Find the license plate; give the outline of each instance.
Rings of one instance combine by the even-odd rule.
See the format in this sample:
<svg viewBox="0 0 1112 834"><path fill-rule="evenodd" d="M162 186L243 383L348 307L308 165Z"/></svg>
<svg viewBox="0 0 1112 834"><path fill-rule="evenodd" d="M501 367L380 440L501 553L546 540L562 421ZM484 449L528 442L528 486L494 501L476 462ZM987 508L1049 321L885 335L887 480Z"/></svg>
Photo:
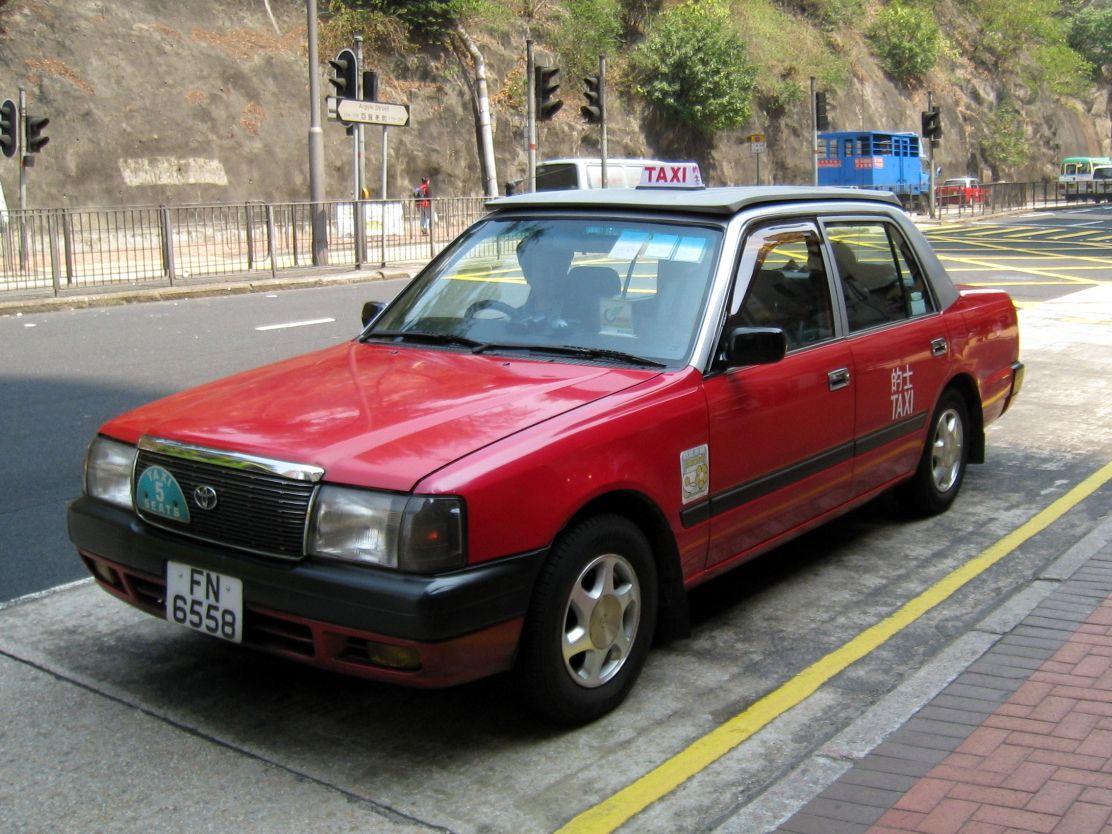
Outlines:
<svg viewBox="0 0 1112 834"><path fill-rule="evenodd" d="M167 562L166 618L170 621L207 634L238 643L242 641L243 606L242 601L242 580L181 563Z"/></svg>

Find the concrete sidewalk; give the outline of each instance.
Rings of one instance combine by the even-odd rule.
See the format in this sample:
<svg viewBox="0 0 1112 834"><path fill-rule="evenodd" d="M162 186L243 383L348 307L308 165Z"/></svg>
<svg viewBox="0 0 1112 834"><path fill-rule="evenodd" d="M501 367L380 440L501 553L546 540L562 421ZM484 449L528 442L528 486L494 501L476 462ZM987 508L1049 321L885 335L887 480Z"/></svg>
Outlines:
<svg viewBox="0 0 1112 834"><path fill-rule="evenodd" d="M793 770L766 788L763 794L725 819L714 831L735 834L1015 834L1026 831L1059 834L1112 833L1112 513L1106 508L1104 520L977 626Z"/></svg>

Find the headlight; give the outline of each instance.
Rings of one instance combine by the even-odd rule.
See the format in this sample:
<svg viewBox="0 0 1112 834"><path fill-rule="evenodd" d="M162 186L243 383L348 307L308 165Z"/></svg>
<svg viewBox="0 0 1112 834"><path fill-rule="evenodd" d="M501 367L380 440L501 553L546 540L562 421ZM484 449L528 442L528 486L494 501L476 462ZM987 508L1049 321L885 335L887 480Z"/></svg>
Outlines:
<svg viewBox="0 0 1112 834"><path fill-rule="evenodd" d="M313 555L420 573L430 573L461 568L465 561L463 542L463 504L459 498L436 496L407 496L326 485L317 492L309 531L308 552Z"/></svg>
<svg viewBox="0 0 1112 834"><path fill-rule="evenodd" d="M131 479L137 451L136 447L97 435L91 443L87 451L85 470L85 493L89 496L108 502L127 509L132 509Z"/></svg>

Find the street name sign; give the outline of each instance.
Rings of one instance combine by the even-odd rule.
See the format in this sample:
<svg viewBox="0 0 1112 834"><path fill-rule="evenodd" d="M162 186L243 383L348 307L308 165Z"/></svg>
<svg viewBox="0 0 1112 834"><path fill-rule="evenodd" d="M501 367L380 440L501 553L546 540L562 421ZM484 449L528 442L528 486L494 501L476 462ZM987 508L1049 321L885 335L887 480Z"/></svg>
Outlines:
<svg viewBox="0 0 1112 834"><path fill-rule="evenodd" d="M329 117L345 123L370 124L390 126L407 126L410 119L410 106L406 104L362 101L354 99L327 97Z"/></svg>

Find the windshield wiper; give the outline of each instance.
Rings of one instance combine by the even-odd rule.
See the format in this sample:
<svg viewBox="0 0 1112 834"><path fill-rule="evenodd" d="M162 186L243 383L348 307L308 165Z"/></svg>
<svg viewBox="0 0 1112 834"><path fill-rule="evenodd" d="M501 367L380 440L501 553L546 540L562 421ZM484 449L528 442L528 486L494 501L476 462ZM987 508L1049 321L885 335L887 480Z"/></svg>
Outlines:
<svg viewBox="0 0 1112 834"><path fill-rule="evenodd" d="M385 330L381 331L372 331L363 336L364 340L375 338L398 338L432 344L457 345L471 348L474 352L478 352L489 346L485 343L459 335L426 331L408 330Z"/></svg>
<svg viewBox="0 0 1112 834"><path fill-rule="evenodd" d="M503 343L489 343L475 349L476 353L488 350L519 350L543 353L551 353L589 359L611 359L644 367L665 368L665 364L654 360L617 350L569 345L544 345Z"/></svg>

